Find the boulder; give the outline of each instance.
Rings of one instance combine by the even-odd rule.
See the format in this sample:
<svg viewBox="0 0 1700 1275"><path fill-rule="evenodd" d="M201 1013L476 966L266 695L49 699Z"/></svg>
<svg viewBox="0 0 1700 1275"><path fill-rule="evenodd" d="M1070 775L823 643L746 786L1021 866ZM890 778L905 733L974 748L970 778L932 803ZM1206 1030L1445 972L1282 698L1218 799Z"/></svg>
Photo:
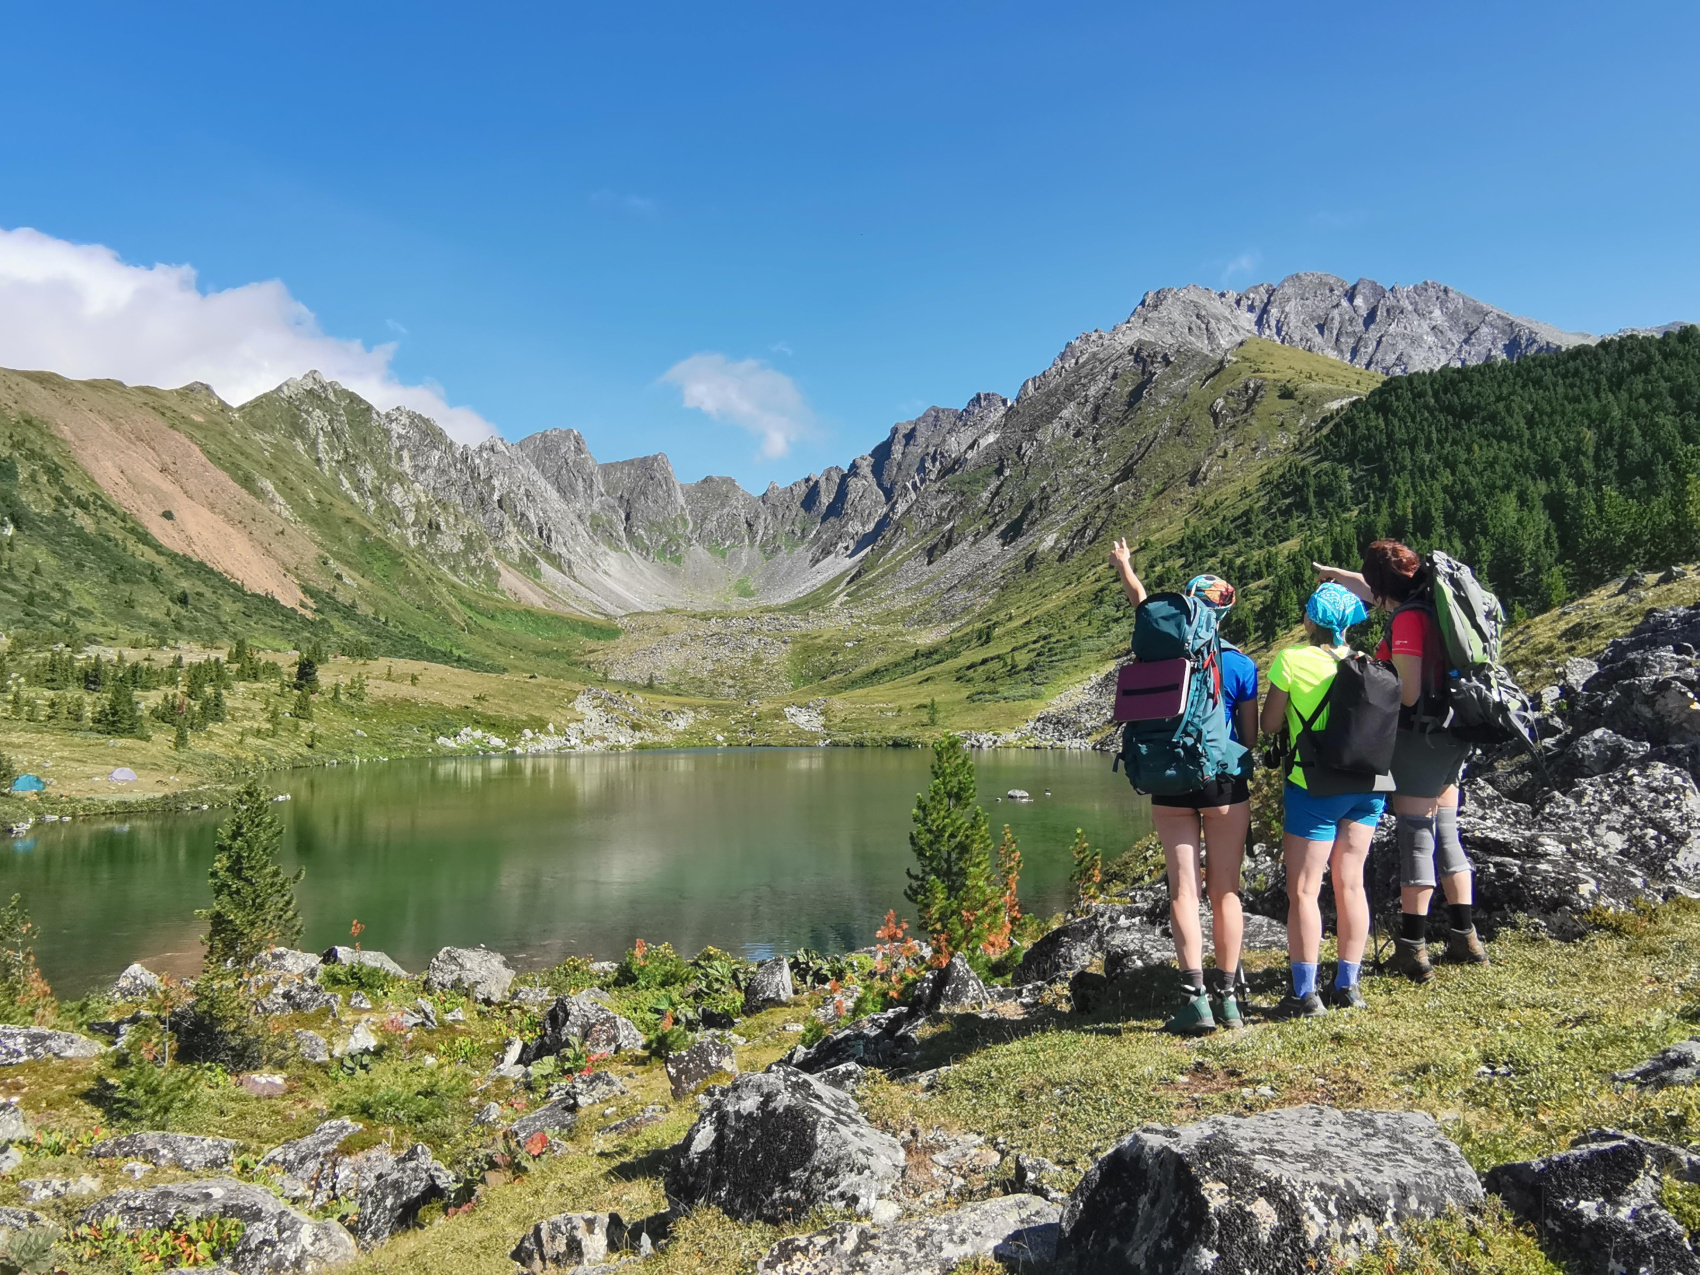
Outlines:
<svg viewBox="0 0 1700 1275"><path fill-rule="evenodd" d="M120 1002L133 1002L145 1000L162 986L160 977L138 963L133 963L125 968L108 991L109 999Z"/></svg>
<svg viewBox="0 0 1700 1275"><path fill-rule="evenodd" d="M364 950L341 946L333 946L321 954L323 964L364 965L374 968L391 977L401 979L409 977L408 973L384 952Z"/></svg>
<svg viewBox="0 0 1700 1275"><path fill-rule="evenodd" d="M34 1203L69 1197L92 1195L100 1190L100 1179L90 1175L80 1175L75 1178L24 1179L18 1183L27 1202Z"/></svg>
<svg viewBox="0 0 1700 1275"><path fill-rule="evenodd" d="M713 1097L678 1149L664 1180L668 1199L686 1207L710 1203L739 1221L793 1222L822 1207L868 1217L877 1199L896 1185L906 1164L903 1149L894 1138L868 1124L852 1098L795 1069L780 1066L761 1073L744 1073Z"/></svg>
<svg viewBox="0 0 1700 1275"><path fill-rule="evenodd" d="M1012 976L1012 982L1021 983L1037 981L1050 982L1065 978L1085 968L1102 954L1103 946L1099 923L1095 917L1084 917L1067 921L1045 934L1026 951Z"/></svg>
<svg viewBox="0 0 1700 1275"><path fill-rule="evenodd" d="M523 1237L509 1255L529 1275L538 1275L546 1270L600 1264L615 1256L626 1247L626 1227L619 1214L587 1213L565 1213L540 1221Z"/></svg>
<svg viewBox="0 0 1700 1275"><path fill-rule="evenodd" d="M1622 1272L1655 1272L1659 1275L1700 1275L1700 1262L1683 1227L1661 1204L1662 1178L1668 1173L1690 1183L1700 1183L1700 1157L1667 1145L1608 1130L1584 1133L1569 1150L1539 1159L1496 1166L1486 1176L1487 1189L1503 1198L1510 1211L1532 1225L1544 1242L1562 1247L1584 1260L1586 1270L1606 1275Z"/></svg>
<svg viewBox="0 0 1700 1275"><path fill-rule="evenodd" d="M1073 1272L1261 1272L1294 1271L1325 1265L1336 1250L1349 1258L1408 1220L1434 1217L1453 1207L1468 1209L1482 1200L1482 1187L1457 1147L1444 1137L1432 1117L1422 1113L1339 1110L1305 1105L1241 1117L1217 1117L1181 1127L1148 1127L1124 1139L1094 1165L1078 1184L1062 1217L1058 1269Z"/></svg>
<svg viewBox="0 0 1700 1275"><path fill-rule="evenodd" d="M270 1170L277 1175L283 1196L292 1201L312 1200L317 1208L335 1195L334 1169L340 1145L364 1126L343 1118L322 1123L309 1134L268 1151L258 1162L260 1168Z"/></svg>
<svg viewBox="0 0 1700 1275"><path fill-rule="evenodd" d="M257 974L309 978L316 977L323 962L321 956L308 952L274 946L254 958L249 967Z"/></svg>
<svg viewBox="0 0 1700 1275"><path fill-rule="evenodd" d="M512 1134L522 1144L538 1133L550 1134L570 1132L576 1125L580 1107L578 1101L568 1098L564 1098L549 1102L519 1118L511 1127Z"/></svg>
<svg viewBox="0 0 1700 1275"><path fill-rule="evenodd" d="M49 1058L86 1058L98 1056L103 1048L98 1042L74 1033L27 1026L0 1025L0 1066L10 1066Z"/></svg>
<svg viewBox="0 0 1700 1275"><path fill-rule="evenodd" d="M1104 975L1111 980L1133 975L1139 971L1153 967L1172 968L1175 958L1174 940L1154 926L1141 922L1131 922L1110 928L1105 937L1104 956ZM1278 927L1285 946L1285 927ZM1205 937L1206 951L1210 950L1210 937Z"/></svg>
<svg viewBox="0 0 1700 1275"><path fill-rule="evenodd" d="M777 1242L757 1264L757 1275L947 1275L960 1264L985 1257L1023 1268L1049 1262L1055 1247L1059 1207L1036 1196L1019 1194L979 1201L952 1212L879 1226L844 1221L812 1233L787 1238Z"/></svg>
<svg viewBox="0 0 1700 1275"><path fill-rule="evenodd" d="M291 1208L266 1189L226 1177L123 1190L105 1196L87 1208L80 1217L83 1225L95 1225L113 1217L125 1231L167 1227L179 1218L223 1217L239 1219L247 1225L241 1239L225 1258L225 1264L238 1275L277 1275L282 1272L317 1272L355 1258L357 1250L351 1234L335 1221L317 1221Z"/></svg>
<svg viewBox="0 0 1700 1275"><path fill-rule="evenodd" d="M34 1141L35 1133L34 1127L15 1101L0 1103L0 1144Z"/></svg>
<svg viewBox="0 0 1700 1275"><path fill-rule="evenodd" d="M420 997L415 1000L415 1006L413 1010L405 1012L402 1016L403 1026L411 1030L422 1026L428 1031L436 1031L439 1027L435 1006L426 998Z"/></svg>
<svg viewBox="0 0 1700 1275"><path fill-rule="evenodd" d="M505 999L516 974L501 954L481 946L476 948L443 947L431 961L425 974L425 986L428 991L462 991L483 1003L495 1003Z"/></svg>
<svg viewBox="0 0 1700 1275"><path fill-rule="evenodd" d="M959 952L944 968L931 970L916 982L911 993L911 1004L928 1013L956 1013L983 1010L991 1003L987 988Z"/></svg>
<svg viewBox="0 0 1700 1275"><path fill-rule="evenodd" d="M1570 657L1560 666L1560 684L1567 697L1573 700L1580 694L1587 683L1599 670L1599 665L1596 661L1582 657Z"/></svg>
<svg viewBox="0 0 1700 1275"><path fill-rule="evenodd" d="M713 1037L707 1037L698 1041L688 1049L668 1056L664 1063L673 1097L677 1100L687 1097L715 1078L736 1075L739 1070L732 1047L726 1041Z"/></svg>
<svg viewBox="0 0 1700 1275"><path fill-rule="evenodd" d="M338 1044L332 1052L334 1057L342 1057L375 1052L379 1047L379 1042L365 1021L361 1021L355 1025L347 1038Z"/></svg>
<svg viewBox="0 0 1700 1275"><path fill-rule="evenodd" d="M293 1035L297 1053L303 1061L315 1063L329 1062L330 1056L329 1047L323 1037L316 1032L304 1029L295 1031Z"/></svg>
<svg viewBox="0 0 1700 1275"><path fill-rule="evenodd" d="M354 1200L359 1211L352 1230L360 1248L371 1249L387 1241L395 1232L415 1225L420 1211L426 1204L447 1198L459 1185L448 1169L433 1158L430 1148L421 1142L397 1158L386 1147L375 1147L341 1161L337 1167L337 1193L341 1198Z"/></svg>
<svg viewBox="0 0 1700 1275"><path fill-rule="evenodd" d="M340 996L326 990L315 981L298 977L286 977L256 1002L256 1013L267 1016L290 1014L307 1014L329 1009L334 1014L340 1006Z"/></svg>
<svg viewBox="0 0 1700 1275"><path fill-rule="evenodd" d="M233 1166L237 1144L236 1140L165 1132L139 1132L102 1140L90 1147L89 1154L95 1157L141 1161L151 1165L197 1171L227 1169Z"/></svg>
<svg viewBox="0 0 1700 1275"><path fill-rule="evenodd" d="M1675 1085L1693 1084L1700 1080L1700 1038L1692 1038L1677 1043L1658 1052L1645 1062L1634 1068L1614 1073L1612 1079L1617 1082L1637 1085L1642 1088L1655 1090Z"/></svg>
<svg viewBox="0 0 1700 1275"><path fill-rule="evenodd" d="M1574 738L1567 747L1558 764L1559 773L1570 778L1582 778L1600 775L1633 761L1637 761L1649 754L1651 746L1643 741L1627 739L1606 727L1599 727Z"/></svg>
<svg viewBox="0 0 1700 1275"><path fill-rule="evenodd" d="M601 1103L605 1103L627 1092L626 1086L618 1077L607 1071L599 1070L580 1074L567 1081L551 1085L546 1095L549 1101L570 1100L576 1109L583 1110Z"/></svg>
<svg viewBox="0 0 1700 1275"><path fill-rule="evenodd" d="M745 985L744 1013L751 1014L788 1004L795 994L788 958L777 956L757 965Z"/></svg>
<svg viewBox="0 0 1700 1275"><path fill-rule="evenodd" d="M559 1053L571 1043L581 1044L588 1055L609 1055L643 1048L643 1037L634 1024L588 996L576 994L557 999L544 1018L540 1035L522 1048L516 1058L518 1064L528 1066L541 1058Z"/></svg>
<svg viewBox="0 0 1700 1275"><path fill-rule="evenodd" d="M9 1207L0 1207L0 1230L21 1230L50 1224L44 1215L31 1210Z"/></svg>
<svg viewBox="0 0 1700 1275"><path fill-rule="evenodd" d="M909 1007L900 1007L864 1017L825 1037L812 1046L799 1046L773 1067L786 1066L807 1073L816 1074L849 1063L885 1068L903 1065L919 1051L918 1031L927 1020L926 1012Z"/></svg>
<svg viewBox="0 0 1700 1275"><path fill-rule="evenodd" d="M1689 571L1681 565L1673 564L1667 568L1658 578L1657 583L1661 585L1667 585L1689 577Z"/></svg>

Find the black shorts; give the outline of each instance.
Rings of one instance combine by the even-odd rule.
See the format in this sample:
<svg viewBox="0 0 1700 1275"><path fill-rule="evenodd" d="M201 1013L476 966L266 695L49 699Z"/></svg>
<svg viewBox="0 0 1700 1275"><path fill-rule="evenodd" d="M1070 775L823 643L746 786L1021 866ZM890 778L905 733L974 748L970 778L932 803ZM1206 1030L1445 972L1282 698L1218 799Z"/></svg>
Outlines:
<svg viewBox="0 0 1700 1275"><path fill-rule="evenodd" d="M1249 778L1243 774L1209 781L1201 790L1181 795L1167 796L1153 795L1150 799L1152 806L1193 809L1210 808L1234 805L1250 801Z"/></svg>

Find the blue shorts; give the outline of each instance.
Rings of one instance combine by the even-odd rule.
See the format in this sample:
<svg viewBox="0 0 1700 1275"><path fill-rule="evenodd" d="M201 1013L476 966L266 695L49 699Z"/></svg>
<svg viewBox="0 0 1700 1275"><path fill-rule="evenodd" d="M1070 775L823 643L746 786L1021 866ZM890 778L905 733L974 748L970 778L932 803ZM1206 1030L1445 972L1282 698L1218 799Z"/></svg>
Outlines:
<svg viewBox="0 0 1700 1275"><path fill-rule="evenodd" d="M1385 807L1386 793L1351 793L1325 797L1312 796L1306 789L1287 781L1284 787L1283 831L1310 841L1334 841L1339 823L1346 822L1374 825L1379 821Z"/></svg>

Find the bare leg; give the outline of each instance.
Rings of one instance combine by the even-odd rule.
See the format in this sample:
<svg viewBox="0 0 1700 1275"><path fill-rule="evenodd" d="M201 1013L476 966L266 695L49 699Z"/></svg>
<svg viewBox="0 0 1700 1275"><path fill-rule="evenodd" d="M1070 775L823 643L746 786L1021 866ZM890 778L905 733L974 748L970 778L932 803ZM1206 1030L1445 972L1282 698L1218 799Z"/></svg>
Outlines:
<svg viewBox="0 0 1700 1275"><path fill-rule="evenodd" d="M1289 896L1288 935L1288 952L1291 961L1315 964L1318 960L1322 929L1321 916L1318 901L1322 879L1334 844L1330 841L1310 841L1289 833L1284 835L1283 848Z"/></svg>
<svg viewBox="0 0 1700 1275"><path fill-rule="evenodd" d="M1333 890L1336 902L1339 960L1361 965L1370 925L1370 913L1364 882L1364 868L1374 835L1374 825L1343 821L1338 826L1336 838L1332 846L1331 863Z"/></svg>
<svg viewBox="0 0 1700 1275"><path fill-rule="evenodd" d="M1164 846L1171 900L1171 923L1178 963L1182 970L1200 970L1203 964L1201 928L1199 917L1200 889L1200 819L1197 811L1185 808L1153 806L1152 811L1156 830Z"/></svg>
<svg viewBox="0 0 1700 1275"><path fill-rule="evenodd" d="M1242 863L1250 816L1249 802L1229 806L1200 810L1206 849L1206 886L1212 906L1214 947L1217 968L1231 974L1238 969L1241 957L1243 933L1243 914L1240 895Z"/></svg>

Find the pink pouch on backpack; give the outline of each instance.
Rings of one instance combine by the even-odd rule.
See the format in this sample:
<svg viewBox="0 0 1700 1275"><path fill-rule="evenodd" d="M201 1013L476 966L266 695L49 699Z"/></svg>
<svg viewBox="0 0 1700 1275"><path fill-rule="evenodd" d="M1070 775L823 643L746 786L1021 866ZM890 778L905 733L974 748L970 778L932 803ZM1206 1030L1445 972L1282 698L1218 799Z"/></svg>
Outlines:
<svg viewBox="0 0 1700 1275"><path fill-rule="evenodd" d="M1179 716L1186 709L1193 663L1183 657L1147 663L1135 662L1123 666L1118 673L1113 722L1121 722L1165 719Z"/></svg>

